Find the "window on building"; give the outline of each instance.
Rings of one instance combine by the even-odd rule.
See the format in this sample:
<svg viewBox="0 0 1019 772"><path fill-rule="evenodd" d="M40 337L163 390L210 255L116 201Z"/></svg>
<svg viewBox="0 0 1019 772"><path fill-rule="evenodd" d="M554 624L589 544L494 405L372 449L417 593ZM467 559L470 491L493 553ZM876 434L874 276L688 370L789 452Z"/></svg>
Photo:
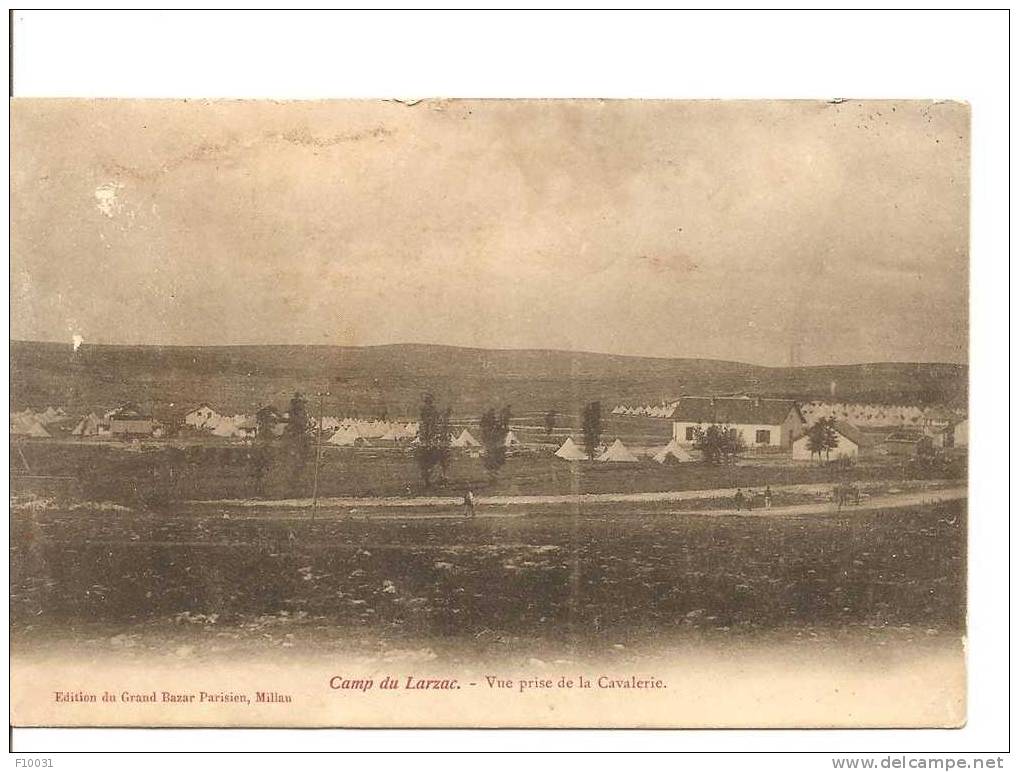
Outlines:
<svg viewBox="0 0 1019 772"><path fill-rule="evenodd" d="M685 431L685 435L686 441L694 441L696 436L696 427L688 426Z"/></svg>
<svg viewBox="0 0 1019 772"><path fill-rule="evenodd" d="M770 444L771 434L770 430L760 429L756 431L756 444Z"/></svg>

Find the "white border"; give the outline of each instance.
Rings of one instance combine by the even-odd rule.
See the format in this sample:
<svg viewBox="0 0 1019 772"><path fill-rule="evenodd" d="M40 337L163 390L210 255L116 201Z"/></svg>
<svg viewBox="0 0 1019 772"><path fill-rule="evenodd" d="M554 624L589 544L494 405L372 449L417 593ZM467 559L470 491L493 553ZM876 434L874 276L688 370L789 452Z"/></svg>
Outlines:
<svg viewBox="0 0 1019 772"><path fill-rule="evenodd" d="M16 96L191 97L285 98L463 96L726 98L949 98L970 101L973 111L971 367L970 698L968 727L958 731L660 732L327 732L133 731L32 730L15 733L16 749L213 750L390 750L403 749L734 750L962 753L1004 751L1008 742L1008 635L1005 605L1009 559L1006 501L1008 435L999 428L1009 400L1005 370L1008 290L1005 274L1008 258L1008 37L1011 19L1003 12L950 12L360 13L15 12L14 84ZM831 768L828 759L803 755L733 759L701 757L698 769L750 764L767 768ZM137 762L123 757L102 759L104 768L120 769ZM162 768L177 761L150 757L140 762Z"/></svg>

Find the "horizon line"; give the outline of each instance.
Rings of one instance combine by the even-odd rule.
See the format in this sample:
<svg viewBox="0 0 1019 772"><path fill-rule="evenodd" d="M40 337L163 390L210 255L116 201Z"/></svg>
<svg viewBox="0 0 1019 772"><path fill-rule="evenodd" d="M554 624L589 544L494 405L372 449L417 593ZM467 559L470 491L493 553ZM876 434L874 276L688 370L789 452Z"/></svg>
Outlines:
<svg viewBox="0 0 1019 772"><path fill-rule="evenodd" d="M352 349L356 350L407 347L423 347L449 349L464 351L486 351L512 353L553 353L667 361L705 361L773 369L795 369L881 365L933 365L969 368L969 362L889 360L844 362L822 364L770 365L731 359L700 356L658 356L635 354L624 354L574 349L564 349L535 347L531 348L511 348L466 346L451 344L408 342L358 345L349 345L326 343L246 343L210 344L109 343L83 342L79 345L110 348L191 349L257 348L314 348ZM9 338L9 343L53 345L75 347L67 341Z"/></svg>

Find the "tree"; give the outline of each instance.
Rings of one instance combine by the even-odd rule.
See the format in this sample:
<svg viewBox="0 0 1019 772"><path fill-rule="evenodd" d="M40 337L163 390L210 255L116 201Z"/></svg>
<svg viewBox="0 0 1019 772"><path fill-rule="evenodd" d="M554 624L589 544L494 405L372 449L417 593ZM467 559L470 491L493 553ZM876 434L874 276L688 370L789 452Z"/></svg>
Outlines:
<svg viewBox="0 0 1019 772"><path fill-rule="evenodd" d="M710 425L705 429L699 426L694 427L694 435L693 448L701 452L702 460L707 463L712 464L717 464L721 463L722 453L721 451L722 439L720 435L720 427L716 425Z"/></svg>
<svg viewBox="0 0 1019 772"><path fill-rule="evenodd" d="M415 454L425 489L432 485L432 475L436 467L440 467L444 478L446 477L450 455L450 409L440 412L434 404L434 397L429 393L425 393L422 397L419 419L418 445Z"/></svg>
<svg viewBox="0 0 1019 772"><path fill-rule="evenodd" d="M419 443L415 454L425 489L430 487L432 471L438 459L435 454L436 438L439 428L439 416L434 404L434 397L429 393L425 393L422 397L422 403L419 413L419 428L418 435Z"/></svg>
<svg viewBox="0 0 1019 772"><path fill-rule="evenodd" d="M834 417L824 417L817 420L807 431L807 445L812 457L816 454L820 463L822 453L829 460L831 450L837 448L839 443L838 434L834 426L835 422Z"/></svg>
<svg viewBox="0 0 1019 772"><path fill-rule="evenodd" d="M582 422L585 449L589 458L593 459L597 448L600 442L602 430L601 417L601 406L599 401L588 402L583 411Z"/></svg>
<svg viewBox="0 0 1019 772"><path fill-rule="evenodd" d="M821 419L810 427L806 432L807 438L807 448L810 452L812 460L816 453L819 460L824 450L824 430L821 422L826 419Z"/></svg>
<svg viewBox="0 0 1019 772"><path fill-rule="evenodd" d="M556 426L557 414L556 410L549 410L545 416L544 423L546 435L551 436Z"/></svg>
<svg viewBox="0 0 1019 772"><path fill-rule="evenodd" d="M271 447L267 444L258 443L248 449L247 457L249 465L249 471L254 483L254 491L256 496L260 496L264 495L265 487L265 479L269 471L271 464Z"/></svg>
<svg viewBox="0 0 1019 772"><path fill-rule="evenodd" d="M254 480L255 488L255 494L259 496L263 495L265 478L270 469L272 458L271 446L275 438L275 428L280 420L277 409L271 405L260 408L256 413L256 446L252 448L249 456L251 464L251 474Z"/></svg>
<svg viewBox="0 0 1019 772"><path fill-rule="evenodd" d="M826 460L830 460L830 455L831 451L837 449L839 442L839 435L835 427L835 419L831 416L825 423L823 439L824 448L826 456Z"/></svg>
<svg viewBox="0 0 1019 772"><path fill-rule="evenodd" d="M742 433L735 429L726 427L725 432L725 436L726 440L723 444L724 456L727 462L734 463L748 449Z"/></svg>
<svg viewBox="0 0 1019 772"><path fill-rule="evenodd" d="M483 463L490 476L495 477L506 461L506 438L508 434L511 410L508 405L498 412L493 408L485 412L480 421L481 440L484 446L484 452Z"/></svg>
<svg viewBox="0 0 1019 772"><path fill-rule="evenodd" d="M284 437L290 442L298 446L306 445L310 447L310 434L311 422L307 410L307 401L300 392L296 392L291 399L287 425L284 431Z"/></svg>
<svg viewBox="0 0 1019 772"><path fill-rule="evenodd" d="M734 463L739 456L746 451L746 444L740 432L736 429L722 425L712 424L705 429L701 427L695 427L693 448L701 452L703 461L710 464Z"/></svg>
<svg viewBox="0 0 1019 772"><path fill-rule="evenodd" d="M291 399L288 420L283 435L290 461L291 488L296 489L300 483L306 464L311 452L311 423L307 410L307 402L301 393L296 392Z"/></svg>
<svg viewBox="0 0 1019 772"><path fill-rule="evenodd" d="M925 436L917 443L916 452L917 457L932 457L938 454L937 453L932 438L928 436Z"/></svg>
<svg viewBox="0 0 1019 772"><path fill-rule="evenodd" d="M438 427L436 455L441 473L442 481L444 484L448 478L448 468L451 455L451 418L452 410L448 406L441 414Z"/></svg>
<svg viewBox="0 0 1019 772"><path fill-rule="evenodd" d="M269 443L273 441L275 437L275 428L279 420L278 412L275 407L270 405L260 408L256 413L256 436L258 440L265 443Z"/></svg>

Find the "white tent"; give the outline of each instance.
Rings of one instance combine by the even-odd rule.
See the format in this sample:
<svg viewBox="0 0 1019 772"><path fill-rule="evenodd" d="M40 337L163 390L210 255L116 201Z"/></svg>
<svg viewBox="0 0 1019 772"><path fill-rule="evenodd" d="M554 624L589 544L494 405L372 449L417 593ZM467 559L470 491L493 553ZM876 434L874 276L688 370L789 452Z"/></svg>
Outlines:
<svg viewBox="0 0 1019 772"><path fill-rule="evenodd" d="M324 416L321 421L321 425L320 427L322 431L328 431L333 432L341 427L339 419L331 416Z"/></svg>
<svg viewBox="0 0 1019 772"><path fill-rule="evenodd" d="M673 439L667 445L662 448L653 456L653 460L660 464L668 462L686 462L694 460L692 456Z"/></svg>
<svg viewBox="0 0 1019 772"><path fill-rule="evenodd" d="M233 416L219 416L214 423L207 424L207 428L211 428L212 434L219 437L232 438L247 438L255 435L257 427L255 420L245 415L238 414Z"/></svg>
<svg viewBox="0 0 1019 772"><path fill-rule="evenodd" d="M572 438L568 437L561 447L555 452L555 456L565 460L572 461L587 460L588 456L584 452L584 451L575 444Z"/></svg>
<svg viewBox="0 0 1019 772"><path fill-rule="evenodd" d="M389 429L381 438L382 440L391 441L401 441L414 436L407 433L407 430L401 425L395 423L390 425Z"/></svg>
<svg viewBox="0 0 1019 772"><path fill-rule="evenodd" d="M23 415L14 415L11 427L11 433L17 435L35 437L51 437L50 433L42 426L37 419Z"/></svg>
<svg viewBox="0 0 1019 772"><path fill-rule="evenodd" d="M638 458L617 438L613 444L601 455L597 459L597 461L604 462L638 462Z"/></svg>
<svg viewBox="0 0 1019 772"><path fill-rule="evenodd" d="M467 429L463 429L459 436L451 440L450 447L460 448L481 447L481 443L470 434Z"/></svg>
<svg viewBox="0 0 1019 772"><path fill-rule="evenodd" d="M46 410L36 416L37 420L44 425L62 420L67 417L65 411L61 408L53 408L52 406L48 406Z"/></svg>
<svg viewBox="0 0 1019 772"><path fill-rule="evenodd" d="M518 447L522 444L513 431L509 431L504 439L504 443L505 447Z"/></svg>
<svg viewBox="0 0 1019 772"><path fill-rule="evenodd" d="M360 444L368 444L366 439L353 428L341 428L332 435L327 441L330 444L346 447L350 447Z"/></svg>
<svg viewBox="0 0 1019 772"><path fill-rule="evenodd" d="M210 428L214 436L223 437L233 437L237 435L237 427L234 418L226 416L220 416L213 422L206 423L206 428Z"/></svg>
<svg viewBox="0 0 1019 772"><path fill-rule="evenodd" d="M359 427L360 434L364 437L369 438L382 438L390 429L389 425L385 422L378 420L370 422L365 422L363 426Z"/></svg>
<svg viewBox="0 0 1019 772"><path fill-rule="evenodd" d="M94 436L100 434L100 423L98 418L94 413L90 413L82 418L72 431L72 435L77 436Z"/></svg>

